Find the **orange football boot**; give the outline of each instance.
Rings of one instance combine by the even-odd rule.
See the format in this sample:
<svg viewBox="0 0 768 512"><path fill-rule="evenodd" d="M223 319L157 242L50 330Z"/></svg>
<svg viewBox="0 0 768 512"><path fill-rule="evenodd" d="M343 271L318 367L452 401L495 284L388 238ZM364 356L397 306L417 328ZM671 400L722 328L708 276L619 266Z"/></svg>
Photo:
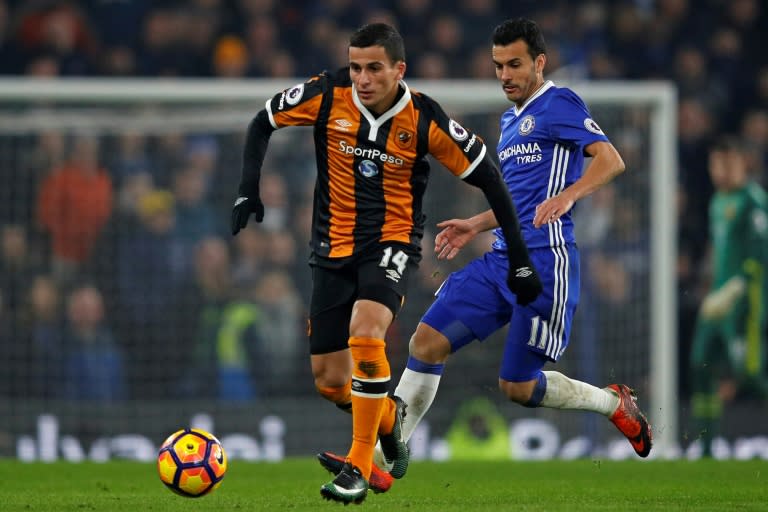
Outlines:
<svg viewBox="0 0 768 512"><path fill-rule="evenodd" d="M636 396L634 391L626 385L620 384L612 384L604 388L611 391L617 395L619 399L619 405L616 410L610 418L610 420L629 441L636 452L641 457L648 457L652 446L652 435L651 428L646 418L636 403Z"/></svg>

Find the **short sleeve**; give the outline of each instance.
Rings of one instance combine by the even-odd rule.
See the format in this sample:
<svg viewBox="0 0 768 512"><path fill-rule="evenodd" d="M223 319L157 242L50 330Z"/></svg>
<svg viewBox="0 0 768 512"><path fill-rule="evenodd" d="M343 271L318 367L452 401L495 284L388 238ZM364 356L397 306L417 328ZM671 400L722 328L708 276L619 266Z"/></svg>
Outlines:
<svg viewBox="0 0 768 512"><path fill-rule="evenodd" d="M271 125L276 129L288 126L307 126L314 125L318 117L324 93L328 88L328 77L324 75L318 75L303 83L297 84L277 94L266 102L266 109Z"/></svg>
<svg viewBox="0 0 768 512"><path fill-rule="evenodd" d="M592 116L586 106L579 96L569 89L559 89L557 97L553 99L549 107L551 112L555 112L558 114L551 116L550 131L552 138L572 146L583 148L595 142L602 141L609 142L608 138Z"/></svg>

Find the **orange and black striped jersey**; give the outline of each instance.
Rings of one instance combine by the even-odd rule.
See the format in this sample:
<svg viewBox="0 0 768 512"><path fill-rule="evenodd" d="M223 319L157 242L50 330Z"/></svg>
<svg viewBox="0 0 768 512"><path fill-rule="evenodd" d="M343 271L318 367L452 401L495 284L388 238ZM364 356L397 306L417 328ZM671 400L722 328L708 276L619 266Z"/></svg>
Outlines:
<svg viewBox="0 0 768 512"><path fill-rule="evenodd" d="M361 105L346 67L335 74L322 74L282 92L267 101L266 110L272 127L276 129L288 126L313 126L317 166L311 245L314 259L344 260L375 244L391 241L407 244L419 252L425 217L421 208L430 170L426 156L430 154L456 176L466 178L485 157L486 147L481 138L448 117L439 104L426 95L411 90L401 81L402 93L391 109L377 117Z"/></svg>

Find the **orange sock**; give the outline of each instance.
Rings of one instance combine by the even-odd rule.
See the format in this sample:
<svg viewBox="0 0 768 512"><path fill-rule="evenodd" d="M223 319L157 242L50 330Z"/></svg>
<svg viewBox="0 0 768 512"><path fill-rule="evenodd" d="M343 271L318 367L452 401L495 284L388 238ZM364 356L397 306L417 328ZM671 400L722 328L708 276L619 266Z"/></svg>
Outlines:
<svg viewBox="0 0 768 512"><path fill-rule="evenodd" d="M343 410L343 411L351 413L351 380L343 386L335 387L318 386L317 389L320 394L326 399L336 404L336 406Z"/></svg>
<svg viewBox="0 0 768 512"><path fill-rule="evenodd" d="M384 404L389 401L387 394L390 377L390 369L385 350L385 341L381 339L362 337L350 337L349 344L354 364L353 368L352 387L353 427L352 445L347 457L353 465L358 467L366 479L370 478L373 454Z"/></svg>

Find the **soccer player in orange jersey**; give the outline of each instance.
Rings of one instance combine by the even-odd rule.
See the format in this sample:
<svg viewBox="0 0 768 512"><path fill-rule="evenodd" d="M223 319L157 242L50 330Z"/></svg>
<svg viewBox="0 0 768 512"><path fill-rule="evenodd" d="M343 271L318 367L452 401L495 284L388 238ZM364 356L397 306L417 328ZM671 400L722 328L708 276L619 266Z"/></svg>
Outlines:
<svg viewBox="0 0 768 512"><path fill-rule="evenodd" d="M426 157L430 154L457 177L482 190L508 242L507 285L522 305L535 299L542 289L538 276L531 265L511 198L482 139L448 116L429 96L410 89L403 80L406 69L404 44L401 35L389 25L378 23L363 26L350 37L348 69L322 74L275 95L250 123L246 137L242 177L232 215L232 234L244 227L251 215L261 222L264 209L259 197L260 169L272 131L288 126L314 126L317 172L315 189L310 262L313 284L310 312L310 357L316 387L321 395L340 407L353 410L352 445L338 474L320 489L325 498L345 503L364 501L372 474L372 457L378 435L385 456L392 464L391 477L400 478L407 472L409 454L400 428L405 409L403 401L388 397L390 368L386 354L385 334L406 297L407 282L418 266L425 218L421 206L430 170Z"/></svg>

